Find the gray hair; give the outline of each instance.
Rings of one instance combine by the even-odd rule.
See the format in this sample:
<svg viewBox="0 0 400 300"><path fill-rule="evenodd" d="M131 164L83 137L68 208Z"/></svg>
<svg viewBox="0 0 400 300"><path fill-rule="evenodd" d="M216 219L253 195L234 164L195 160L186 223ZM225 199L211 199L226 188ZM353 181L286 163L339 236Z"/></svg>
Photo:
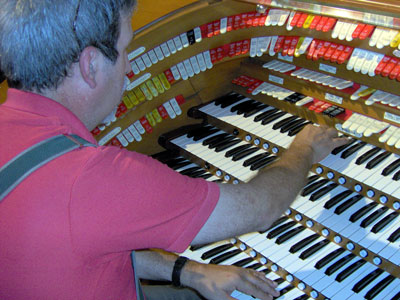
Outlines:
<svg viewBox="0 0 400 300"><path fill-rule="evenodd" d="M29 91L40 91L44 89L55 89L68 74L71 65L79 60L79 56L85 47L93 46L99 49L105 57L114 63L119 55L116 46L120 31L120 20L121 14L131 14L137 0L0 0L0 63L2 70L7 78L11 87Z"/></svg>

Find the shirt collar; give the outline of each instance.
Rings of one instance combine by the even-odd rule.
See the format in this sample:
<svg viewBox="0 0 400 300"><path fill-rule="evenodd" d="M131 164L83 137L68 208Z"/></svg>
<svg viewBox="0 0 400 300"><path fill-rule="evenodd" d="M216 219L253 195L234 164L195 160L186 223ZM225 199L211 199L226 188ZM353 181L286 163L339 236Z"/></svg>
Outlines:
<svg viewBox="0 0 400 300"><path fill-rule="evenodd" d="M96 140L85 126L79 118L68 109L57 102L51 99L38 94L32 93L10 88L7 93L7 100L3 105L14 109L31 113L45 117L51 118L55 125L63 125L70 128L72 133L76 134L90 142L97 144Z"/></svg>

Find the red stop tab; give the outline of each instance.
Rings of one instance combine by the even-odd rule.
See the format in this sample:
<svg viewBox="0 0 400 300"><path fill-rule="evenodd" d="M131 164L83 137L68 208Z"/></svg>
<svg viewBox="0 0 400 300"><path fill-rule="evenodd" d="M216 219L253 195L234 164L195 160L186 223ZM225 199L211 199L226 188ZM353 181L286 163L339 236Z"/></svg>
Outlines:
<svg viewBox="0 0 400 300"><path fill-rule="evenodd" d="M336 63L339 57L342 53L344 51L345 47L344 45L338 45L338 46L332 55L330 59L330 60L332 63Z"/></svg>
<svg viewBox="0 0 400 300"><path fill-rule="evenodd" d="M152 133L153 129L149 122L146 118L147 117L143 117L139 120L142 126L143 126L147 133Z"/></svg>
<svg viewBox="0 0 400 300"><path fill-rule="evenodd" d="M360 23L360 25L359 23L354 31L353 30L352 37L353 39L358 38L359 38L359 37L361 33L364 29L366 25L367 24Z"/></svg>
<svg viewBox="0 0 400 300"><path fill-rule="evenodd" d="M168 117L169 117L167 112L164 106L162 105L158 107L157 108L157 109L159 113L163 120L164 119L168 119Z"/></svg>
<svg viewBox="0 0 400 300"><path fill-rule="evenodd" d="M292 40L289 48L288 53L289 56L293 56L296 49L297 43L298 45L299 37L297 36L293 37L292 36Z"/></svg>
<svg viewBox="0 0 400 300"><path fill-rule="evenodd" d="M363 40L369 37L375 28L373 25L369 25L367 24L362 31L359 36L360 39Z"/></svg>
<svg viewBox="0 0 400 300"><path fill-rule="evenodd" d="M164 72L164 73L169 83L172 84L176 81L175 80L171 70L169 69L165 71Z"/></svg>
<svg viewBox="0 0 400 300"><path fill-rule="evenodd" d="M234 18L233 16L229 16L227 19L227 32L229 32L233 30L233 26Z"/></svg>
<svg viewBox="0 0 400 300"><path fill-rule="evenodd" d="M306 13L301 13L301 14L297 22L296 27L300 28L303 27L304 23L308 16L308 14Z"/></svg>
<svg viewBox="0 0 400 300"><path fill-rule="evenodd" d="M133 71L129 71L131 72L127 73L127 77L130 79L134 77L135 76Z"/></svg>
<svg viewBox="0 0 400 300"><path fill-rule="evenodd" d="M323 16L317 15L313 18L313 19L310 25L309 29L315 29L322 17Z"/></svg>
<svg viewBox="0 0 400 300"><path fill-rule="evenodd" d="M299 20L302 14L301 12L296 12L292 20L291 21L290 25L291 27L295 27L297 24L297 23Z"/></svg>
<svg viewBox="0 0 400 300"><path fill-rule="evenodd" d="M184 99L183 95L179 95L175 97L176 100L179 105L183 105L181 104L185 103L185 97Z"/></svg>
<svg viewBox="0 0 400 300"><path fill-rule="evenodd" d="M253 23L254 25L254 21L256 13L257 12L250 12L246 14L248 15L247 16L246 27L249 28L254 26Z"/></svg>
<svg viewBox="0 0 400 300"><path fill-rule="evenodd" d="M392 71L397 64L398 64L399 60L393 57L391 57L391 58L387 64L386 65L381 74L381 76L385 77L389 76L390 72L392 72Z"/></svg>
<svg viewBox="0 0 400 300"><path fill-rule="evenodd" d="M220 30L221 26L220 19L219 19L213 22L213 35L215 36L220 34Z"/></svg>
<svg viewBox="0 0 400 300"><path fill-rule="evenodd" d="M96 128L91 131L91 132L93 136L98 136L96 135L100 134L101 130L97 127Z"/></svg>
<svg viewBox="0 0 400 300"><path fill-rule="evenodd" d="M122 148L124 147L122 145L116 137L115 137L111 140L110 144L113 146L119 147Z"/></svg>
<svg viewBox="0 0 400 300"><path fill-rule="evenodd" d="M243 41L243 42L241 54L247 54L249 52L250 48L250 40L248 39L244 40Z"/></svg>
<svg viewBox="0 0 400 300"><path fill-rule="evenodd" d="M327 32L331 30L333 28L337 21L337 19L333 18L328 18L328 19L326 23L323 27L322 30L323 32Z"/></svg>
<svg viewBox="0 0 400 300"><path fill-rule="evenodd" d="M353 48L349 46L346 46L346 47L343 51L339 56L337 60L338 65L339 64L342 64L347 61L351 54L352 54L353 50Z"/></svg>
<svg viewBox="0 0 400 300"><path fill-rule="evenodd" d="M292 37L291 36L287 36L287 38L286 36L283 43L282 56L287 56L288 54L289 49L292 41Z"/></svg>
<svg viewBox="0 0 400 300"><path fill-rule="evenodd" d="M380 75L386 66L389 61L390 61L391 57L389 56L384 56L384 57L378 65L375 70L375 74L378 75Z"/></svg>
<svg viewBox="0 0 400 300"><path fill-rule="evenodd" d="M317 25L315 29L318 31L322 31L323 27L324 27L328 20L328 17L324 16L323 16Z"/></svg>
<svg viewBox="0 0 400 300"><path fill-rule="evenodd" d="M277 53L282 49L285 38L285 36L279 36L276 43L274 48L274 52Z"/></svg>

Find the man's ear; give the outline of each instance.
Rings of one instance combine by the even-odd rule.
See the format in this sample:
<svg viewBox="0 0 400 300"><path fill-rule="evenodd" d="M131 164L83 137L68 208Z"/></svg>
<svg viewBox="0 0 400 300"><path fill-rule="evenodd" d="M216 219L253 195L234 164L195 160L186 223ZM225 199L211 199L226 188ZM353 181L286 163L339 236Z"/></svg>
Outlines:
<svg viewBox="0 0 400 300"><path fill-rule="evenodd" d="M91 88L95 88L97 85L96 77L98 69L99 59L99 50L94 47L90 46L85 48L82 52L80 56L79 63L80 72L83 79L89 86Z"/></svg>

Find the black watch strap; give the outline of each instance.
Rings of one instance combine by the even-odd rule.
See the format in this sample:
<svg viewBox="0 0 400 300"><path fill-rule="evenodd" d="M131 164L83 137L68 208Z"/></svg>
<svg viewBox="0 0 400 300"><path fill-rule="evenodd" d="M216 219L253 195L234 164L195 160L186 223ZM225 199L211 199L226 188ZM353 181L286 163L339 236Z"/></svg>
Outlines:
<svg viewBox="0 0 400 300"><path fill-rule="evenodd" d="M172 274L172 285L176 287L181 287L181 282L180 280L181 272L185 264L188 260L188 258L183 256L180 256L175 262Z"/></svg>

